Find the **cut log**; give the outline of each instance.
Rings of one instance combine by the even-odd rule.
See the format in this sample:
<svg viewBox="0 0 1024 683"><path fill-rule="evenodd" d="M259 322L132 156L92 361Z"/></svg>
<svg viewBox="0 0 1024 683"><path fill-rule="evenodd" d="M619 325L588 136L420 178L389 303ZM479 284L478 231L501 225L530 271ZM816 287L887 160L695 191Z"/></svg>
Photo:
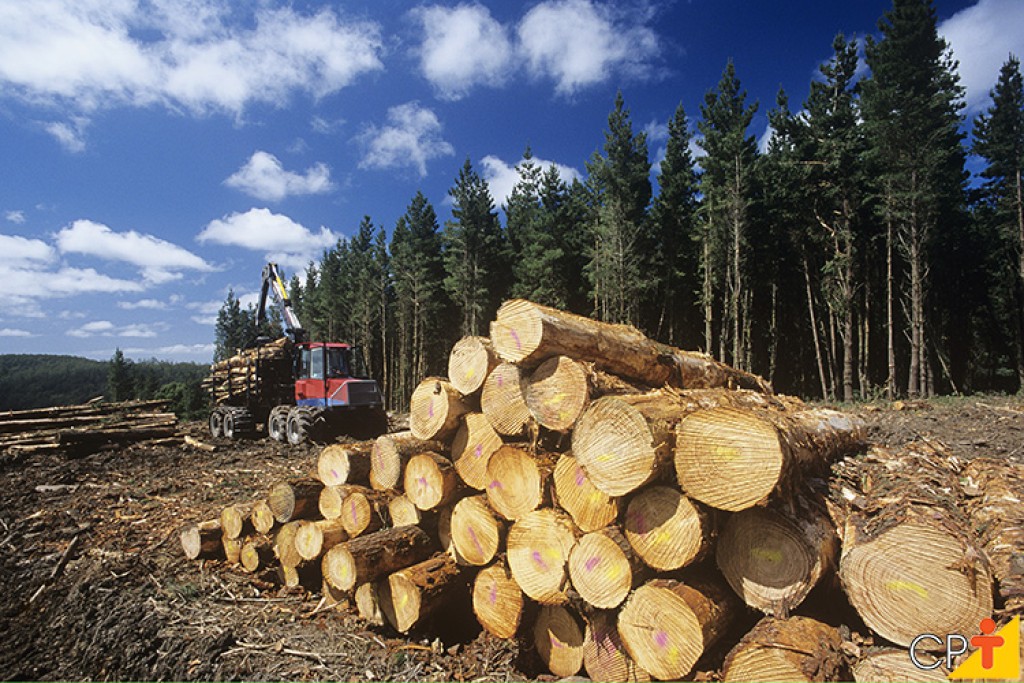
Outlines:
<svg viewBox="0 0 1024 683"><path fill-rule="evenodd" d="M466 336L455 343L449 355L448 364L448 376L453 387L463 395L468 396L478 391L482 386L489 373L500 361L495 352L489 339L485 337L473 336Z"/></svg>
<svg viewBox="0 0 1024 683"><path fill-rule="evenodd" d="M320 493L318 504L318 509L322 517L326 519L336 519L342 516L345 500L351 495L355 493L362 493L371 492L371 490L363 486L351 484L344 484L346 485L325 486Z"/></svg>
<svg viewBox="0 0 1024 683"><path fill-rule="evenodd" d="M853 680L859 683L875 683L882 681L893 683L947 683L949 670L942 664L930 670L920 669L914 665L906 649L882 648L868 650L852 667ZM917 651L917 657L928 666L935 664L937 659L925 652Z"/></svg>
<svg viewBox="0 0 1024 683"><path fill-rule="evenodd" d="M523 435L532 420L531 413L526 403L521 384L522 379L520 369L511 363L502 363L495 367L485 381L481 395L481 410L498 434L515 437Z"/></svg>
<svg viewBox="0 0 1024 683"><path fill-rule="evenodd" d="M324 486L321 481L309 478L286 482L282 482L272 487L267 497L267 502L277 522L284 523L300 519L312 519L319 516L319 498Z"/></svg>
<svg viewBox="0 0 1024 683"><path fill-rule="evenodd" d="M636 665L626 650L618 633L616 611L596 611L589 614L584 636L583 657L584 667L591 680L612 683L648 683L651 679L648 673Z"/></svg>
<svg viewBox="0 0 1024 683"><path fill-rule="evenodd" d="M354 598L359 617L370 624L378 626L382 626L387 622L379 600L378 591L378 586L376 583L368 582L359 585L355 590Z"/></svg>
<svg viewBox="0 0 1024 683"><path fill-rule="evenodd" d="M415 505L405 494L394 497L388 502L388 513L394 527L398 527L408 525L421 525L424 519L424 511L419 510Z"/></svg>
<svg viewBox="0 0 1024 683"><path fill-rule="evenodd" d="M528 377L523 384L523 391L526 403L532 415L540 425L554 431L565 432L571 429L589 402L590 387L588 381L587 374L582 365L566 356L554 356L541 363Z"/></svg>
<svg viewBox="0 0 1024 683"><path fill-rule="evenodd" d="M244 543L242 539L236 538L228 538L222 535L222 543L225 560L229 565L239 565L241 550Z"/></svg>
<svg viewBox="0 0 1024 683"><path fill-rule="evenodd" d="M299 522L293 542L300 557L304 560L314 560L320 557L325 552L339 543L348 540L348 534L340 520L336 519L314 521L304 520Z"/></svg>
<svg viewBox="0 0 1024 683"><path fill-rule="evenodd" d="M849 675L841 649L842 639L837 629L814 619L796 616L785 619L765 617L728 653L723 669L723 680L729 682L800 682L849 680Z"/></svg>
<svg viewBox="0 0 1024 683"><path fill-rule="evenodd" d="M839 575L850 602L870 628L891 642L907 648L918 634L975 633L981 620L993 614L992 580L987 558L975 543L969 521L960 508L962 493L957 477L949 467L947 456L928 444L913 444L898 452L874 447L865 458L849 458L836 465L831 483L830 510L839 527L842 546Z"/></svg>
<svg viewBox="0 0 1024 683"><path fill-rule="evenodd" d="M634 552L618 527L612 526L605 529L582 536L570 552L568 568L572 585L586 603L597 609L612 609L618 607L626 598L633 587L649 576L649 572Z"/></svg>
<svg viewBox="0 0 1024 683"><path fill-rule="evenodd" d="M268 503L264 500L254 502L250 515L250 520L255 531L260 534L267 535L272 532L277 523L273 513Z"/></svg>
<svg viewBox="0 0 1024 683"><path fill-rule="evenodd" d="M631 498L627 507L624 527L625 535L630 545L643 562L657 571L669 571L690 565L701 559L708 551L713 530L713 521L710 513L699 504L691 501L677 490L666 486L654 486L643 490Z"/></svg>
<svg viewBox="0 0 1024 683"><path fill-rule="evenodd" d="M545 605L540 608L533 630L534 642L538 654L551 673L562 678L573 676L583 667L583 648L584 644L583 631L576 617L567 608L556 605Z"/></svg>
<svg viewBox="0 0 1024 683"><path fill-rule="evenodd" d="M322 588L323 579L320 570L319 563L313 562L303 562L297 565L288 565L282 564L277 568L282 584L290 588L302 587L311 593Z"/></svg>
<svg viewBox="0 0 1024 683"><path fill-rule="evenodd" d="M303 558L299 553L295 543L295 538L298 533L300 527L305 520L296 520L282 525L278 530L274 538L274 552L280 563L283 566L294 568L303 562Z"/></svg>
<svg viewBox="0 0 1024 683"><path fill-rule="evenodd" d="M322 600L315 611L319 611L324 608L347 609L351 606L349 594L338 590L329 584L326 580L322 578L320 591Z"/></svg>
<svg viewBox="0 0 1024 683"><path fill-rule="evenodd" d="M392 496L385 492L368 490L363 492L354 492L347 496L344 502L342 514L340 518L347 533L352 538L382 529L387 524L387 503Z"/></svg>
<svg viewBox="0 0 1024 683"><path fill-rule="evenodd" d="M317 461L317 470L320 481L326 486L333 486L345 484L358 484L365 485L369 483L369 479L371 463L372 444L363 443L361 444L329 444L322 449Z"/></svg>
<svg viewBox="0 0 1024 683"><path fill-rule="evenodd" d="M211 559L223 556L222 533L220 519L216 520L209 520L185 526L180 532L179 536L182 547L186 557L191 560L200 559Z"/></svg>
<svg viewBox="0 0 1024 683"><path fill-rule="evenodd" d="M240 554L240 563L244 570L250 573L254 573L271 565L274 561L273 544L270 540L264 537L247 541L243 545Z"/></svg>
<svg viewBox="0 0 1024 683"><path fill-rule="evenodd" d="M253 504L234 504L226 507L222 510L220 519L223 534L225 538L232 539L237 539L242 536L251 534L254 529L250 518L253 508Z"/></svg>
<svg viewBox="0 0 1024 683"><path fill-rule="evenodd" d="M414 526L402 526L373 533L336 545L323 556L323 575L336 588L343 591L352 590L356 585L374 581L387 574L419 562L431 556L437 549L435 542L424 530Z"/></svg>
<svg viewBox="0 0 1024 683"><path fill-rule="evenodd" d="M433 452L427 452L415 456L409 460L404 475L404 489L406 497L422 510L431 510L453 502L460 488L460 480L452 462L443 456Z"/></svg>
<svg viewBox="0 0 1024 683"><path fill-rule="evenodd" d="M501 545L504 529L487 502L486 495L464 497L452 509L450 530L455 560L461 564L477 566L484 566L492 561Z"/></svg>
<svg viewBox="0 0 1024 683"><path fill-rule="evenodd" d="M679 484L690 497L720 509L738 511L762 503L781 485L789 484L803 476L824 473L832 461L842 456L859 452L864 446L865 425L860 419L827 409L807 409L795 411L753 410L722 407L692 413L679 422L675 430L675 467Z"/></svg>
<svg viewBox="0 0 1024 683"><path fill-rule="evenodd" d="M569 586L567 564L569 555L579 533L567 513L551 508L542 508L526 515L514 523L509 531L507 539L508 561L512 575L525 594L542 604L565 604L568 600L567 590Z"/></svg>
<svg viewBox="0 0 1024 683"><path fill-rule="evenodd" d="M822 501L813 501L814 492L807 491L786 504L751 508L728 516L716 545L716 561L729 585L746 604L771 616L786 617L800 604L822 577L833 570L838 556L838 539Z"/></svg>
<svg viewBox="0 0 1024 683"><path fill-rule="evenodd" d="M377 490L389 490L398 488L402 482L402 476L407 461L414 455L429 451L440 452L444 451L444 445L437 441L425 441L415 438L410 431L405 433L383 435L377 438L373 445L371 458L370 485Z"/></svg>
<svg viewBox="0 0 1024 683"><path fill-rule="evenodd" d="M500 560L480 570L474 579L472 598L473 611L481 626L490 633L500 638L513 638L518 631L522 618L524 606L524 597L521 589L512 576L504 560Z"/></svg>
<svg viewBox="0 0 1024 683"><path fill-rule="evenodd" d="M1024 615L1024 499L1024 465L1003 459L987 458L975 458L969 462L961 473L970 521L991 563L1003 612L1007 616Z"/></svg>
<svg viewBox="0 0 1024 683"><path fill-rule="evenodd" d="M502 446L502 439L492 427L487 418L481 413L467 413L452 442L451 458L462 481L472 488L483 491L490 481L487 475L487 464L492 454Z"/></svg>
<svg viewBox="0 0 1024 683"><path fill-rule="evenodd" d="M401 633L405 633L418 623L451 600L452 596L461 591L469 592L465 568L447 554L438 554L431 558L391 574L385 582L381 582L379 594L383 610L390 624Z"/></svg>
<svg viewBox="0 0 1024 683"><path fill-rule="evenodd" d="M486 487L487 498L492 508L505 519L514 521L535 510L550 500L550 488L549 484L554 468L553 455L539 454L535 457L526 451L511 445L504 445L490 457L487 467L488 483Z"/></svg>
<svg viewBox="0 0 1024 683"><path fill-rule="evenodd" d="M535 366L548 357L561 354L578 360L594 362L600 370L651 386L671 386L685 388L725 387L750 389L770 393L770 386L763 378L729 367L705 354L684 351L652 341L634 327L600 322L519 299L504 302L490 326L491 339L497 353L503 360L527 367Z"/></svg>
<svg viewBox="0 0 1024 683"><path fill-rule="evenodd" d="M595 487L590 481L586 473L571 454L564 454L559 457L552 477L554 498L559 507L568 512L579 529L587 533L606 527L619 517L621 499L609 496Z"/></svg>
<svg viewBox="0 0 1024 683"><path fill-rule="evenodd" d="M626 649L639 666L656 678L664 680L676 680L688 674L702 654L727 631L734 616L739 610L736 599L727 588L716 583L698 583L688 584L668 579L655 579L634 590L619 613L618 630Z"/></svg>
<svg viewBox="0 0 1024 683"><path fill-rule="evenodd" d="M448 380L441 378L427 378L421 382L413 392L410 403L410 426L413 436L420 439L445 441L453 436L458 428L461 416L470 410L462 395L454 388Z"/></svg>

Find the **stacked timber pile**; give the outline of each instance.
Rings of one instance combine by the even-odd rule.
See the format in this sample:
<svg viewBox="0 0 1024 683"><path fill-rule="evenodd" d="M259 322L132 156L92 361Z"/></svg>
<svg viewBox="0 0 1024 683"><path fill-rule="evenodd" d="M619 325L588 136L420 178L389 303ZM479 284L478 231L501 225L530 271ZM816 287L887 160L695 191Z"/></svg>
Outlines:
<svg viewBox="0 0 1024 683"><path fill-rule="evenodd" d="M283 337L263 345L239 351L236 355L211 365L210 373L203 381L202 385L210 394L216 404L230 404L240 402L246 394L258 393L269 400L279 395L288 396L292 385L292 344L287 338Z"/></svg>
<svg viewBox="0 0 1024 683"><path fill-rule="evenodd" d="M959 628L993 607L984 548L971 544L961 511L933 524L917 515L915 526L884 541L901 523L887 507L895 494L908 497L897 509L908 515L926 492L903 487L887 492L850 488L888 476L879 471L854 473L865 445L863 424L847 415L774 394L764 380L703 355L658 344L631 327L601 323L516 299L501 306L488 338L465 337L451 350L447 378L426 378L411 395L410 431L382 436L373 443L328 445L319 455L315 477L278 484L257 501L226 509L220 518L186 528L181 541L189 557L222 556L253 572L270 562L286 584L307 586L340 605L352 604L364 620L404 632L429 626L432 615L457 608L456 596L468 597L480 626L498 638L521 638L556 676L588 675L600 681L670 680L692 675L724 654L723 680L847 680L855 663L859 675L878 677L908 660L904 633L890 626L894 615L914 616L903 629ZM837 624L794 615L814 587L838 592L837 570L852 603L878 638L898 646L884 651L845 641ZM908 545L907 535L959 528L941 548L938 570L925 552L906 552L908 562L922 562L925 571L900 575L879 565L898 562L889 549ZM973 519L991 521L991 548L1002 547L1000 501L976 495ZM954 591L940 622L906 604L920 593ZM891 591L901 600L873 618L874 602L855 595ZM829 468L839 460L839 473L828 486ZM951 560L955 542L964 553Z"/></svg>
<svg viewBox="0 0 1024 683"><path fill-rule="evenodd" d="M0 412L0 450L13 454L23 454L46 451L62 451L78 453L112 443L122 444L171 438L176 434L177 419L174 413L166 412L168 401L136 401L113 403L102 403L95 401L80 405Z"/></svg>

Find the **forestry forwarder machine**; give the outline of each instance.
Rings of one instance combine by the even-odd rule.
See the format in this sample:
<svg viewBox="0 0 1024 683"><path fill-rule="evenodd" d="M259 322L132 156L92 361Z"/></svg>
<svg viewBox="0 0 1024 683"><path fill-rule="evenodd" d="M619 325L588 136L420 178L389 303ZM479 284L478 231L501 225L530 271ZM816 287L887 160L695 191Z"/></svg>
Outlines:
<svg viewBox="0 0 1024 683"><path fill-rule="evenodd" d="M379 386L369 375L360 348L349 344L339 343L311 342L294 311L276 264L268 263L262 272L262 283L257 313L257 328L265 323L268 292L272 291L280 308L285 335L284 358L261 354L261 348L271 340L265 337L256 338L256 382L250 382L213 409L209 419L210 432L215 437L224 436L232 438L256 432L256 425L266 424L268 437L297 446L313 436L320 438L345 433L364 438L372 438L387 432L388 420Z"/></svg>

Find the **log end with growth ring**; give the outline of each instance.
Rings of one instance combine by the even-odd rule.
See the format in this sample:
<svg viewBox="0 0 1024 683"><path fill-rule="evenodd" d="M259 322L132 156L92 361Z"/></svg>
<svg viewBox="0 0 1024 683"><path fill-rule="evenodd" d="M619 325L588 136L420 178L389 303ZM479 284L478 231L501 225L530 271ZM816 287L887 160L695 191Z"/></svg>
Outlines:
<svg viewBox="0 0 1024 683"><path fill-rule="evenodd" d="M501 363L491 371L484 383L481 395L481 410L497 433L509 436L517 436L523 433L532 418L523 393L521 372L518 366L508 363Z"/></svg>
<svg viewBox="0 0 1024 683"><path fill-rule="evenodd" d="M522 449L507 444L497 450L488 460L486 494L491 507L506 520L516 520L538 508L544 500L545 492L545 480L535 458Z"/></svg>
<svg viewBox="0 0 1024 683"><path fill-rule="evenodd" d="M649 674L637 666L626 650L617 629L617 614L612 611L597 611L589 615L584 635L584 668L592 681L603 681L609 683L645 683L651 679Z"/></svg>
<svg viewBox="0 0 1024 683"><path fill-rule="evenodd" d="M711 518L707 511L673 488L666 486L654 486L645 489L632 497L627 507L624 526L625 535L630 545L639 557L649 566L658 571L671 571L691 564L702 557L708 547L711 530Z"/></svg>
<svg viewBox="0 0 1024 683"><path fill-rule="evenodd" d="M660 451L667 448L667 444L655 444L648 423L640 412L630 404L613 397L603 397L591 404L578 420L572 436L572 451L578 462L584 469L593 485L610 496L622 496L638 488L656 475L659 461L666 455Z"/></svg>
<svg viewBox="0 0 1024 683"><path fill-rule="evenodd" d="M542 604L564 604L569 600L566 591L568 587L567 561L572 548L576 541L577 531L567 514L552 508L544 508L530 513L513 524L507 538L508 560L512 575L525 594Z"/></svg>
<svg viewBox="0 0 1024 683"><path fill-rule="evenodd" d="M600 532L594 532L582 536L570 552L568 566L571 583L583 600L594 607L601 609L612 609L617 607L625 600L633 584L633 571L629 558L612 535Z"/></svg>
<svg viewBox="0 0 1024 683"><path fill-rule="evenodd" d="M729 683L750 682L800 682L850 680L842 650L842 640L838 629L813 619L799 616L786 619L767 617L759 622L729 653L723 667L723 680ZM898 680L882 678L876 680Z"/></svg>
<svg viewBox="0 0 1024 683"><path fill-rule="evenodd" d="M679 484L688 496L719 509L737 511L751 507L765 500L777 486L783 473L786 455L777 430L771 423L752 412L724 407L694 412L678 422L675 432L675 467Z"/></svg>
<svg viewBox="0 0 1024 683"><path fill-rule="evenodd" d="M502 439L493 428L486 416L480 413L469 413L464 416L462 424L457 431L451 447L452 460L461 479L469 486L478 490L484 490L489 480L487 476L487 465L492 454L502 446Z"/></svg>
<svg viewBox="0 0 1024 683"><path fill-rule="evenodd" d="M540 308L528 301L520 299L506 301L499 309L495 319L490 325L490 337L495 350L504 361L516 363L528 358L540 345L543 335L543 314Z"/></svg>
<svg viewBox="0 0 1024 683"><path fill-rule="evenodd" d="M569 610L561 606L546 605L541 607L533 631L535 645L537 652L552 674L563 678L573 676L583 667L583 631L577 620Z"/></svg>
<svg viewBox="0 0 1024 683"><path fill-rule="evenodd" d="M448 377L454 387L464 395L470 395L480 389L490 371L497 363L498 359L489 340L485 337L473 336L462 337L452 348L448 360Z"/></svg>
<svg viewBox="0 0 1024 683"><path fill-rule="evenodd" d="M558 460L553 475L553 491L559 507L568 512L581 531L587 533L604 528L617 519L621 508L621 499L609 496L595 487L583 469L572 455L563 453Z"/></svg>
<svg viewBox="0 0 1024 683"><path fill-rule="evenodd" d="M458 426L460 416L469 410L459 393L446 378L427 378L420 382L414 391L410 400L410 429L414 437L422 440L447 439L453 435Z"/></svg>
<svg viewBox="0 0 1024 683"><path fill-rule="evenodd" d="M524 607L524 597L522 591L513 578L506 564L499 561L480 570L474 580L472 596L473 611L482 627L499 638L513 638L518 631Z"/></svg>
<svg viewBox="0 0 1024 683"><path fill-rule="evenodd" d="M587 374L582 366L567 356L554 356L541 363L529 376L525 384L525 400L531 413L540 425L554 431L565 432L572 428L577 419L581 415L589 400L589 384Z"/></svg>
<svg viewBox="0 0 1024 683"><path fill-rule="evenodd" d="M485 495L465 497L455 505L452 511L450 523L450 531L456 560L461 564L476 566L486 565L492 560L498 551L502 538L502 526L487 504Z"/></svg>
<svg viewBox="0 0 1024 683"><path fill-rule="evenodd" d="M422 510L431 510L450 502L457 491L459 484L457 474L451 461L437 453L429 452L414 456L407 463L404 475L404 488L406 497Z"/></svg>

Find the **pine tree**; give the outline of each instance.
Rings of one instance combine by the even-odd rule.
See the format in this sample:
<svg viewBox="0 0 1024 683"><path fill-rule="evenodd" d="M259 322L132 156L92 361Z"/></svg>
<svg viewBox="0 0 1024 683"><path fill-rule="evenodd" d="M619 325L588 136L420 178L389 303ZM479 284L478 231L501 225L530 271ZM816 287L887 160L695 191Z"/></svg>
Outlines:
<svg viewBox="0 0 1024 683"><path fill-rule="evenodd" d="M705 344L710 352L712 345L712 326L715 298L721 296L723 302L719 340L719 359L726 360L727 341L731 341L731 363L744 368L750 351L746 343L749 307L746 276L747 231L750 220L750 203L753 193L752 178L757 152L754 138L746 133L758 104L746 106L746 93L742 89L730 59L716 89L707 93L701 109L703 120L697 125L704 137L698 143L707 153L702 162L703 171L701 189L704 199L703 233L702 238L703 302L705 310Z"/></svg>
<svg viewBox="0 0 1024 683"><path fill-rule="evenodd" d="M506 242L487 183L473 170L468 158L460 171L455 184L448 192L453 201L452 220L446 222L442 238L445 273L444 286L461 316L460 330L463 335L475 335L486 334L486 326L493 317L500 301L507 291Z"/></svg>
<svg viewBox="0 0 1024 683"><path fill-rule="evenodd" d="M350 240L344 262L347 287L344 295L347 327L351 338L362 350L367 362L376 376L380 376L380 366L381 350L377 347L379 339L379 326L382 321L380 301L382 296L381 285L386 273L385 264L380 261L386 258L386 253L382 256L375 247L375 229L370 216L364 216L355 237Z"/></svg>
<svg viewBox="0 0 1024 683"><path fill-rule="evenodd" d="M998 238L1003 247L1000 252L1007 255L998 271L1007 273L1008 291L1012 293L1010 309L1015 340L1015 357L1019 391L1024 390L1024 183L1021 178L1024 167L1024 87L1018 58L1011 55L1001 68L997 84L991 92L992 105L975 120L973 151L985 159L987 164L981 174L985 181L983 187L985 200L994 219Z"/></svg>
<svg viewBox="0 0 1024 683"><path fill-rule="evenodd" d="M125 358L121 349L117 348L109 364L107 383L107 398L112 402L126 401L134 398L135 385L133 374L133 362Z"/></svg>
<svg viewBox="0 0 1024 683"><path fill-rule="evenodd" d="M933 247L944 238L936 232L954 230L964 211L964 152L959 128L962 92L948 45L937 33L935 12L930 0L894 0L893 9L885 14L878 25L884 37L879 41L868 38L866 52L871 77L862 83L862 105L872 158L877 166L876 182L881 201L881 213L887 229L890 256L896 248L907 269L908 295L903 298L910 342L910 359L906 387L910 396L933 393L932 353L942 352L929 341L928 331L936 322L928 316L929 268L934 258ZM889 389L893 391L895 358L891 341ZM896 292L894 277L889 277L890 303ZM893 341L895 320L890 319L889 334Z"/></svg>
<svg viewBox="0 0 1024 683"><path fill-rule="evenodd" d="M505 208L507 231L512 264L513 280L510 296L524 298L541 304L564 308L567 302L564 274L564 253L558 241L558 213L559 199L545 185L545 173L533 160L531 149L527 148L521 161L516 168L519 176Z"/></svg>
<svg viewBox="0 0 1024 683"><path fill-rule="evenodd" d="M247 310L242 308L239 299L235 297L233 290L229 290L226 298L218 313L215 328L215 360L222 360L230 357L253 342L256 336L255 323L255 314L251 309Z"/></svg>

